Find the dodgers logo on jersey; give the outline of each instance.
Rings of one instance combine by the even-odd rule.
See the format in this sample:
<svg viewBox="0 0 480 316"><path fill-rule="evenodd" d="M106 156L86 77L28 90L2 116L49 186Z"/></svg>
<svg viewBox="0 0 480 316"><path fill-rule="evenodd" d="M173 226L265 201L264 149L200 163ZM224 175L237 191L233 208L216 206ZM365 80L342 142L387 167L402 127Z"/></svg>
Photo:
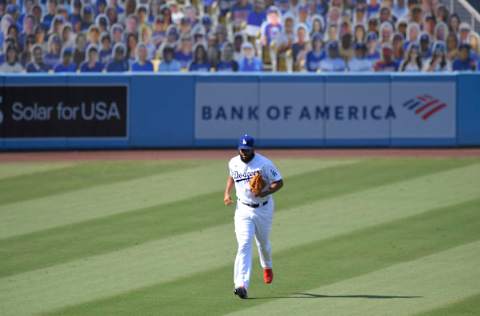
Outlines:
<svg viewBox="0 0 480 316"><path fill-rule="evenodd" d="M276 177L278 173L273 169L270 170L270 171L273 177Z"/></svg>
<svg viewBox="0 0 480 316"><path fill-rule="evenodd" d="M260 172L261 174L261 170L254 170L256 171L244 172L242 173L237 171L233 171L232 170L231 175L235 182L245 181L249 181L257 172Z"/></svg>

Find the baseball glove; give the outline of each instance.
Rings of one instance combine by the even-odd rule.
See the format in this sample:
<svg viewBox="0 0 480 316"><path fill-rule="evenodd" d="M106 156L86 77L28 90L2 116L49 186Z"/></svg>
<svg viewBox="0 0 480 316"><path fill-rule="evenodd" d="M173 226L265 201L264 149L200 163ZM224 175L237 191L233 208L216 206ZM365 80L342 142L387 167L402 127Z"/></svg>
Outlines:
<svg viewBox="0 0 480 316"><path fill-rule="evenodd" d="M255 195L259 195L265 187L266 183L263 178L259 171L249 180L251 192Z"/></svg>

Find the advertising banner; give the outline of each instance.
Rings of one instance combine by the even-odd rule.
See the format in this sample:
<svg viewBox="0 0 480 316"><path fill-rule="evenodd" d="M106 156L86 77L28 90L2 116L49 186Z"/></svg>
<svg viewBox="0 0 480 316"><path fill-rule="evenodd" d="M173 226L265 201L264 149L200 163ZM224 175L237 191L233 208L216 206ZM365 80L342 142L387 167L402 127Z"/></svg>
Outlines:
<svg viewBox="0 0 480 316"><path fill-rule="evenodd" d="M196 83L196 106L195 135L196 139L235 139L245 131L266 140L339 140L356 142L365 140L365 145L369 145L372 140L380 140L388 144L389 139L436 139L456 138L456 89L454 81L425 81L391 82L387 80L363 81L305 82L299 80L294 82L226 83Z"/></svg>
<svg viewBox="0 0 480 316"><path fill-rule="evenodd" d="M3 86L0 97L0 137L5 139L54 138L68 137L73 138L127 138L128 86L117 85L113 86L72 86Z"/></svg>
<svg viewBox="0 0 480 316"><path fill-rule="evenodd" d="M275 82L249 83L198 83L196 87L196 139L226 139L237 138L241 133L248 132L263 139L282 140L294 139L307 140L340 139L385 139L389 137L390 120L396 117L390 105L389 82L361 83L325 83L321 81L311 82Z"/></svg>
<svg viewBox="0 0 480 316"><path fill-rule="evenodd" d="M315 83L310 82L298 83L272 83L266 82L260 84L260 131L259 136L266 139L324 139L324 120L325 94L324 89L325 85L321 82Z"/></svg>
<svg viewBox="0 0 480 316"><path fill-rule="evenodd" d="M389 139L389 131L390 121L395 119L395 113L390 105L389 94L389 82L362 83L358 82L326 83L326 103L328 106L328 113L326 125L326 139Z"/></svg>
<svg viewBox="0 0 480 316"><path fill-rule="evenodd" d="M234 83L214 83L202 82L196 84L195 115L195 137L198 139L236 139L242 134L247 133L254 135L258 135L258 128L260 113L258 98L258 85L256 82Z"/></svg>
<svg viewBox="0 0 480 316"><path fill-rule="evenodd" d="M324 107L324 83L260 83L255 82L249 83L206 83L202 82L196 84L195 125L195 139L236 139L239 135L246 133L267 139L323 139L324 133L323 111Z"/></svg>
<svg viewBox="0 0 480 316"><path fill-rule="evenodd" d="M456 90L455 81L445 81L399 82L394 81L391 88L392 92L392 105L395 110L396 115L396 119L392 121L391 138L412 138L416 139L427 138L456 138Z"/></svg>

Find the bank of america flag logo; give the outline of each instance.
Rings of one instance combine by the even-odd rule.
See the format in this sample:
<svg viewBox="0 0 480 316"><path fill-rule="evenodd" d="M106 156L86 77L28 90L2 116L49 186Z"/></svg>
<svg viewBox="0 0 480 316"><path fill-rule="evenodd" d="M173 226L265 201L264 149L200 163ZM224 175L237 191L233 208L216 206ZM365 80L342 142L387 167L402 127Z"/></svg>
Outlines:
<svg viewBox="0 0 480 316"><path fill-rule="evenodd" d="M403 103L403 106L409 110L414 111L415 115L419 116L422 120L426 121L440 111L447 107L447 104L440 100L429 95L425 94L423 95L419 95Z"/></svg>

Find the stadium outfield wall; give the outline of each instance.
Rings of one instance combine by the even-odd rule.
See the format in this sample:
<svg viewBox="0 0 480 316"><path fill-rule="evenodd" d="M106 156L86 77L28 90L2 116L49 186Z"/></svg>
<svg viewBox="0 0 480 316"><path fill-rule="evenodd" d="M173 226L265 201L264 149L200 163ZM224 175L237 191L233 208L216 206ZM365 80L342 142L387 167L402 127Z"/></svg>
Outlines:
<svg viewBox="0 0 480 316"><path fill-rule="evenodd" d="M452 74L443 75L371 74L346 75L274 74L225 75L217 74L171 74L27 75L7 75L0 77L0 150L28 149L168 148L232 147L241 134L248 133L256 137L260 147L456 147L480 145L480 74Z"/></svg>

